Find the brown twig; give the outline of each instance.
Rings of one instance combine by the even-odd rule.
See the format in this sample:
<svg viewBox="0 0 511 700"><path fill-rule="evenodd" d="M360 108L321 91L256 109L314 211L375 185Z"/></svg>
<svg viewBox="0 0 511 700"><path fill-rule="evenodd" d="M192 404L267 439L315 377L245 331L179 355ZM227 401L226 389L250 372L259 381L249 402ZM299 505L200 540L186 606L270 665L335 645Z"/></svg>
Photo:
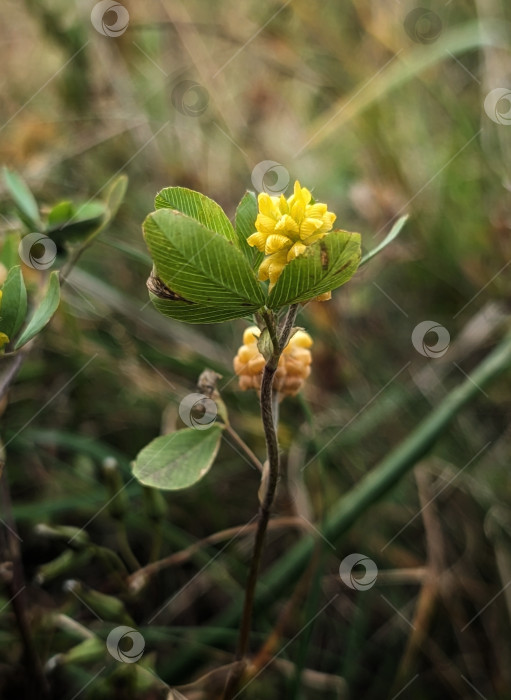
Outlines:
<svg viewBox="0 0 511 700"><path fill-rule="evenodd" d="M231 700L244 670L244 660L248 651L255 593L266 532L279 477L280 465L279 447L273 407L273 382L280 357L289 340L298 310L298 304L290 305L290 307L280 333L277 329L274 314L266 309L262 314L273 345L273 350L265 365L262 378L260 398L261 414L266 443L267 460L269 469L265 492L260 503L256 535L246 588L238 642L235 659L242 662L230 675L224 693L224 700Z"/></svg>

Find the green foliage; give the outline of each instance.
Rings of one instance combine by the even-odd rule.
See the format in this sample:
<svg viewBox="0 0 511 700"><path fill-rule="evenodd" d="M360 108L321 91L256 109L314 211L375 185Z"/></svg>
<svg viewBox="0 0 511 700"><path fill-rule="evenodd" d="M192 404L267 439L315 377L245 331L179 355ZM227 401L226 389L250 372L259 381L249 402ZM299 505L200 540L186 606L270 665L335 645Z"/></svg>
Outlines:
<svg viewBox="0 0 511 700"><path fill-rule="evenodd" d="M185 429L157 438L143 448L136 458L133 468L134 475L142 484L167 490L176 490L189 487L205 476L209 470L218 452L222 431L222 425L215 424L203 430L198 430L193 428Z"/></svg>
<svg viewBox="0 0 511 700"><path fill-rule="evenodd" d="M50 275L47 290L42 300L36 309L28 324L15 344L15 349L19 349L39 333L48 323L58 307L60 299L60 289L58 271L53 271Z"/></svg>
<svg viewBox="0 0 511 700"><path fill-rule="evenodd" d="M251 262L253 268L257 269L264 258L264 254L254 247L248 245L246 239L256 230L255 223L258 212L257 198L253 192L247 191L241 200L236 210L236 215L235 219L236 227L236 231L241 249Z"/></svg>
<svg viewBox="0 0 511 700"><path fill-rule="evenodd" d="M222 208L214 201L200 193L183 187L167 187L159 192L155 200L155 210L166 208L178 211L196 220L210 230L220 234L233 243L237 243L237 236L228 218Z"/></svg>
<svg viewBox="0 0 511 700"><path fill-rule="evenodd" d="M275 286L269 296L268 303L269 308L277 309L289 304L310 300L318 295L332 290L347 282L356 271L361 257L360 244L360 234L342 231L334 231L310 246L299 256L286 265Z"/></svg>
<svg viewBox="0 0 511 700"><path fill-rule="evenodd" d="M0 332L4 333L12 340L24 322L27 310L27 295L24 281L20 265L10 268L10 270L2 288L3 292L0 309Z"/></svg>
<svg viewBox="0 0 511 700"><path fill-rule="evenodd" d="M365 264L378 254L392 242L395 240L400 233L404 225L408 219L408 215L406 215L401 217L393 226L391 230L380 244L366 254L362 256L359 267Z"/></svg>
<svg viewBox="0 0 511 700"><path fill-rule="evenodd" d="M5 183L13 199L20 217L30 230L36 231L40 231L42 227L42 223L40 218L38 205L32 193L22 178L16 173L4 167L3 174Z"/></svg>
<svg viewBox="0 0 511 700"><path fill-rule="evenodd" d="M143 225L145 238L156 268L157 275L169 289L173 293L184 300L195 302L204 306L220 309L232 318L244 316L257 310L264 302L262 291L248 262L240 252L221 235L206 228L193 219L178 212L168 209L161 209L148 216Z"/></svg>
<svg viewBox="0 0 511 700"><path fill-rule="evenodd" d="M89 235L96 230L105 217L107 212L107 207L103 202L95 201L89 202L82 204L74 204L69 201L63 201L54 206L48 216L46 232L56 243L72 242L81 240Z"/></svg>

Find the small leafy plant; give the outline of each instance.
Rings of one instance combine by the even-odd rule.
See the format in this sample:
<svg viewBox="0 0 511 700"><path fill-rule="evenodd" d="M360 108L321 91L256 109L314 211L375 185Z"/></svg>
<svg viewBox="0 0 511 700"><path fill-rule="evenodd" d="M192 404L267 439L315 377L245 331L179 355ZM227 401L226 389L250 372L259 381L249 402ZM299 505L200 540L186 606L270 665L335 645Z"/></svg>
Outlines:
<svg viewBox="0 0 511 700"><path fill-rule="evenodd" d="M143 223L144 237L153 261L153 268L147 283L152 304L164 315L187 323L216 323L243 317L253 324L244 331L243 344L233 362L242 389L255 389L259 392L262 424L266 443L266 459L259 466L261 473L256 535L247 582L235 662L227 677L223 698L232 698L246 672L253 604L264 541L279 478L280 458L278 439L278 404L284 397L298 393L310 371L312 338L295 324L300 306L313 301L329 301L332 291L349 281L359 267L385 246L398 234L407 217L400 219L378 249L362 258L360 234L332 228L337 217L324 204L315 201L310 191L296 182L291 197L271 197L265 193L246 192L237 208L234 226L218 204L200 193L180 187L166 187L155 198L155 209ZM201 377L195 407L202 405L204 414L214 419L155 439L138 454L132 472L144 485L171 490L191 486L207 473L215 460L223 431L232 431L226 409L215 386L216 376L207 370ZM245 446L252 463L254 454ZM217 410L207 408L214 400Z"/></svg>

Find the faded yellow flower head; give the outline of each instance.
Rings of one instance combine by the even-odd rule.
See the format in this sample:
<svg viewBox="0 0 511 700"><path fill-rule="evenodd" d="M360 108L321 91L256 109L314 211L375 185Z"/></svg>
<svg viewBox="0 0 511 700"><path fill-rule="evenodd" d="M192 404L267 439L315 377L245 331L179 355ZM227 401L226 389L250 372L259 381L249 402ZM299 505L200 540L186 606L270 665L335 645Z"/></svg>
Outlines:
<svg viewBox="0 0 511 700"><path fill-rule="evenodd" d="M257 231L247 238L247 243L267 255L260 266L258 276L261 281L270 280L270 289L277 281L286 264L304 252L307 246L321 239L332 229L336 215L328 211L326 204L320 203L311 204L312 196L309 190L295 181L293 195L286 199L283 194L279 197L272 197L265 193L261 193L258 198L259 212L255 224Z"/></svg>
<svg viewBox="0 0 511 700"><path fill-rule="evenodd" d="M274 388L283 396L297 394L302 387L305 380L309 375L312 358L309 348L314 344L311 337L306 331L298 330L292 337L280 357L274 381ZM239 378L239 385L242 390L253 389L260 390L265 361L257 346L257 342L261 332L258 327L254 326L246 329L243 335L243 343L234 359L234 369Z"/></svg>

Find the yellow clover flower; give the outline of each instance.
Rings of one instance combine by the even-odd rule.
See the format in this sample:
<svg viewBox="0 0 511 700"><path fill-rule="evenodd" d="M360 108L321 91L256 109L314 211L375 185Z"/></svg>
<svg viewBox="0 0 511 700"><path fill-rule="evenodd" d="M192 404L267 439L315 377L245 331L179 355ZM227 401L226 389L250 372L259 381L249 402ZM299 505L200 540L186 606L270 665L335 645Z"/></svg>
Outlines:
<svg viewBox="0 0 511 700"><path fill-rule="evenodd" d="M313 343L311 336L306 332L300 329L291 337L280 358L274 381L274 388L280 395L281 400L284 396L294 396L299 392L311 371L312 356L309 349ZM239 378L239 386L241 390L253 389L260 390L265 360L257 346L257 342L260 335L260 329L254 326L245 329L243 336L243 343L233 361L234 369Z"/></svg>
<svg viewBox="0 0 511 700"><path fill-rule="evenodd" d="M294 185L294 193L287 199L282 195L278 197L272 197L265 193L261 193L258 198L259 212L255 224L257 231L247 238L247 243L267 255L260 266L258 276L261 281L270 280L270 290L277 281L286 264L304 252L308 246L322 238L332 229L336 215L327 210L327 205L322 203L311 204L311 192L297 181Z"/></svg>

